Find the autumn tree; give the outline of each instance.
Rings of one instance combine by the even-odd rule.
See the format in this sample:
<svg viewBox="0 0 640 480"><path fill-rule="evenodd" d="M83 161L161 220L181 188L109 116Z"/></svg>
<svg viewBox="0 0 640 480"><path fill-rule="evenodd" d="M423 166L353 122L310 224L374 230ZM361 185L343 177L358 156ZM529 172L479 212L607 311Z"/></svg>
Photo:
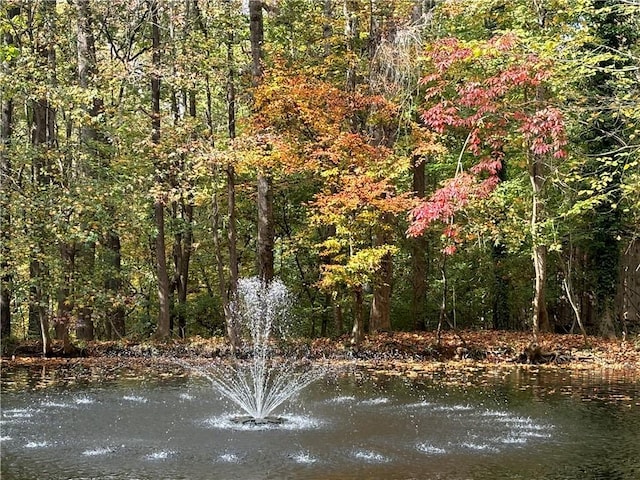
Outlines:
<svg viewBox="0 0 640 480"><path fill-rule="evenodd" d="M271 176L268 171L261 169L257 176L257 201L258 213L257 258L259 275L263 282L268 283L274 278L274 238L273 201L273 188ZM264 36L263 4L262 0L249 0L249 10L251 53L252 61L251 66L252 84L255 89L262 81L264 56L263 50Z"/></svg>
<svg viewBox="0 0 640 480"><path fill-rule="evenodd" d="M454 38L444 39L434 44L429 54L434 70L422 79L427 88L425 96L428 103L422 115L426 124L437 132L461 132L464 139L458 153L456 174L420 206L413 210L409 235L421 235L431 223L438 221L444 224L445 245L442 252L453 255L463 238L458 224L454 221L457 213L465 209L472 201L486 199L499 183L499 174L507 153L518 155L517 147L525 147L520 158L525 161L532 187L531 229L534 264L536 274L533 305L533 333L547 326L545 295L546 261L546 246L541 227L541 199L544 179L543 160L548 157L564 158L566 142L562 114L543 98L544 82L549 76L548 67L543 60L532 54L523 57L517 48L518 40L514 35L496 36L486 42L466 43ZM471 166L465 165L464 159L469 157L475 161Z"/></svg>
<svg viewBox="0 0 640 480"><path fill-rule="evenodd" d="M11 256L10 245L12 231L11 224L11 189L8 184L14 180L11 158L11 139L14 127L14 102L11 96L4 94L0 96L0 210L0 253L1 257L0 264L0 334L4 338L8 338L11 334L11 301L12 291L11 286L13 278L9 261ZM5 59L2 73L10 77L13 64L17 51L13 35L8 28L2 37L1 50ZM5 13L9 21L20 13L20 7L13 6Z"/></svg>

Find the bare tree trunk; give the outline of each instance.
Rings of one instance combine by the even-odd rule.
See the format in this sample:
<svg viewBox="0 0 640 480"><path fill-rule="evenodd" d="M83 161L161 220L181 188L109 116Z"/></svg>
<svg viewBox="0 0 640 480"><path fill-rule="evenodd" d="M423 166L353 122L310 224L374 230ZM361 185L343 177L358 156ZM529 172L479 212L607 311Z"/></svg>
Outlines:
<svg viewBox="0 0 640 480"><path fill-rule="evenodd" d="M174 235L173 253L174 271L172 285L177 292L177 307L174 311L175 322L171 321L171 327L177 325L178 334L180 338L186 338L186 314L190 263L193 246L193 222L194 206L191 195L181 192L179 200L172 202L171 210L173 219L179 226ZM184 103L188 103L188 112L191 119L196 119L196 96L194 91L183 92L182 96ZM184 154L176 156L178 164L175 169L180 172L185 171ZM177 122L181 122L180 111L177 105L176 95L173 91L174 113Z"/></svg>
<svg viewBox="0 0 640 480"><path fill-rule="evenodd" d="M154 254L155 252L159 308L158 324L155 334L156 338L168 338L170 334L170 287L167 267L165 237L164 200L159 194L154 201L154 218L157 231L154 241ZM158 4L157 0L153 0L150 4L152 35L152 64L151 83L152 109L151 113L152 119L152 131L151 136L152 142L156 145L160 143L161 116L160 111L160 52L160 36ZM162 170L159 159L155 159L156 182L159 186L162 182Z"/></svg>
<svg viewBox="0 0 640 480"><path fill-rule="evenodd" d="M231 298L235 298L239 276L239 263L237 251L237 227L236 210L235 187L235 170L233 165L229 164L226 169L227 177L227 193L228 215L228 239L229 261L230 278L229 279L229 290Z"/></svg>
<svg viewBox="0 0 640 480"><path fill-rule="evenodd" d="M46 306L48 302L43 285L46 267L37 253L33 252L34 254L30 260L30 266L29 271L30 275L29 322L29 333L39 332L43 341L43 354L48 357L51 353L51 344ZM31 142L36 149L40 149L48 143L48 120L55 114L50 108L46 99L40 99L33 102L33 120ZM32 182L39 187L47 184L47 178L42 172L45 166L42 157L43 153L39 152L33 162L32 173ZM38 219L33 232L39 250L43 250L44 238L44 227Z"/></svg>
<svg viewBox="0 0 640 480"><path fill-rule="evenodd" d="M532 188L532 211L531 218L532 254L535 276L535 282L533 302L533 314L532 323L534 340L540 331L550 331L550 326L546 302L547 254L547 248L541 235L540 228L543 218L543 207L544 167L544 156L530 152L529 171ZM536 103L542 103L546 97L544 87L540 86L536 89L535 99ZM541 17L539 19L540 25L544 25L544 12L540 12Z"/></svg>
<svg viewBox="0 0 640 480"><path fill-rule="evenodd" d="M70 330L76 326L77 315L76 302L78 291L76 265L76 260L79 249L76 240L60 239L58 246L62 268L62 280L57 292L57 300L58 304L54 327L55 335L57 339L62 341L63 346L62 355L72 355L76 349L71 343ZM82 175L81 171L75 172L73 163L70 158L63 166L60 177L57 181L61 187L66 189L70 188L72 180L76 173ZM52 85L57 84L56 73L56 67L55 50L51 46L48 63ZM66 131L66 140L71 141L73 130L68 123ZM51 28L55 30L55 12L51 11ZM49 145L53 146L56 140L53 133ZM80 47L78 43L78 59L80 60Z"/></svg>
<svg viewBox="0 0 640 480"><path fill-rule="evenodd" d="M249 0L250 37L252 64L252 86L257 87L262 80L263 72L263 51L264 33L263 10L263 0Z"/></svg>
<svg viewBox="0 0 640 480"><path fill-rule="evenodd" d="M354 318L351 336L351 345L353 349L357 351L359 348L363 338L364 328L364 298L362 286L358 285L358 286L353 287L354 305Z"/></svg>
<svg viewBox="0 0 640 480"><path fill-rule="evenodd" d="M345 21L344 30L346 41L347 52L349 55L349 61L347 66L345 90L351 94L355 93L357 81L357 55L356 48L359 35L359 22L357 14L354 10L355 4L354 0L343 0L343 13ZM364 331L364 298L362 285L356 285L353 289L354 305L353 322L353 326L351 334L351 345L356 350L358 349L362 340ZM351 130L355 132L359 131L359 121L356 115L352 115L350 119L351 126Z"/></svg>
<svg viewBox="0 0 640 480"><path fill-rule="evenodd" d="M264 283L268 283L274 278L274 258L273 254L274 242L273 198L273 189L271 177L267 174L258 174L258 186L257 190L258 204L258 267L259 275Z"/></svg>
<svg viewBox="0 0 640 480"><path fill-rule="evenodd" d="M52 345L50 333L50 327L47 309L48 298L46 297L43 286L43 279L46 273L42 262L35 260L31 260L29 268L29 272L31 285L30 289L29 310L29 320L30 332L33 325L37 325L43 344L43 354L46 358L52 354Z"/></svg>
<svg viewBox="0 0 640 480"><path fill-rule="evenodd" d="M584 343L586 346L588 343L588 339L587 335L582 319L580 311L579 306L576 301L574 296L570 278L569 277L570 273L565 271L565 275L563 279L563 287L573 311L580 330L583 337Z"/></svg>
<svg viewBox="0 0 640 480"><path fill-rule="evenodd" d="M11 334L11 308L10 304L12 277L9 265L9 259L11 252L9 243L11 238L11 214L10 209L11 199L10 188L8 184L12 174L12 169L10 157L6 152L10 143L12 124L13 103L11 99L3 100L2 105L2 117L0 129L0 169L0 254L0 336L7 339Z"/></svg>
<svg viewBox="0 0 640 480"><path fill-rule="evenodd" d="M268 283L274 278L274 229L273 206L273 189L271 175L266 171L259 171L257 179L257 203L258 211L257 258L259 276L263 282ZM263 7L261 0L249 0L250 32L252 63L252 83L254 87L258 86L262 80L263 72L263 44L264 40Z"/></svg>
<svg viewBox="0 0 640 480"><path fill-rule="evenodd" d="M168 276L165 247L164 208L164 203L160 200L156 200L154 204L154 218L157 230L154 245L154 252L156 259L156 269L158 286L159 313L157 329L155 335L158 338L168 338L170 335L170 288Z"/></svg>
<svg viewBox="0 0 640 480"><path fill-rule="evenodd" d="M544 180L542 176L542 158L536 154L532 160L530 178L533 190L532 203L531 229L533 245L532 251L535 276L535 282L533 302L533 314L532 321L534 338L541 331L549 331L549 323L547 311L545 294L546 290L547 264L547 248L545 244L541 243L539 230L540 226L540 219L542 212L542 202L541 197Z"/></svg>
<svg viewBox="0 0 640 480"><path fill-rule="evenodd" d="M232 310L232 303L236 301L239 276L238 263L237 246L235 184L235 172L233 164L229 163L226 168L227 182L228 229L229 275L229 287L223 294L226 330L228 338L234 353L240 346L240 334L236 316ZM235 136L235 129L233 133Z"/></svg>

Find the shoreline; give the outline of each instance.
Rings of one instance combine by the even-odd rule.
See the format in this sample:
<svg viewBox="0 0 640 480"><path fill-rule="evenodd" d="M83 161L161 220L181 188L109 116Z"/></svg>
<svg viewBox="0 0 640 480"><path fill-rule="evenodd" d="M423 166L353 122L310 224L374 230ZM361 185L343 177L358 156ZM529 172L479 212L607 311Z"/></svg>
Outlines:
<svg viewBox="0 0 640 480"><path fill-rule="evenodd" d="M581 335L551 334L539 334L536 355L532 354L532 339L530 333L495 331L444 331L438 344L435 332L397 332L368 335L356 351L351 348L347 338L294 339L284 345L284 354L314 362L324 362L336 367L343 365L365 369L380 374L399 375L413 378L446 369L469 369L506 368L517 366L529 369L544 368L571 371L615 372L640 382L640 336L627 341L589 337L587 347ZM157 368L162 374L163 364L170 365L173 359L189 360L195 364L229 360L233 357L227 344L222 337L206 338L194 337L189 339L164 342L144 341L90 342L80 351L81 355L69 357L56 356L45 358L37 352L38 342L19 343L1 359L2 370L16 367L43 366L52 368L74 366L114 368L122 367Z"/></svg>

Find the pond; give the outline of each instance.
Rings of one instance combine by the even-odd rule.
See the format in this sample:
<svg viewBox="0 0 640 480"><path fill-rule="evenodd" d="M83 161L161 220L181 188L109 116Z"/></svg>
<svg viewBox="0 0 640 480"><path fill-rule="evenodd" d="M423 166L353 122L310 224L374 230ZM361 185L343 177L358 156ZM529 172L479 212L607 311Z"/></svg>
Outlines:
<svg viewBox="0 0 640 480"><path fill-rule="evenodd" d="M283 425L243 426L231 421L235 408L217 395L206 380L195 376L156 375L140 376L121 374L107 380L78 385L73 381L43 385L43 372L20 369L3 369L1 469L2 480L55 479L415 479L640 479L640 388L635 381L554 370L513 368L467 372L442 370L426 377L411 380L357 371L328 375L310 386L277 413L285 417Z"/></svg>

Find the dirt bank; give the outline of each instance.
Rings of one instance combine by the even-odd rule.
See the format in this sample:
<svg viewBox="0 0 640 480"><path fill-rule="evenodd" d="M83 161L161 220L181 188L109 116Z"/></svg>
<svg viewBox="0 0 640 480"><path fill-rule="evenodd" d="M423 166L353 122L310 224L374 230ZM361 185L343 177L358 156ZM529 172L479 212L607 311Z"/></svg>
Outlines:
<svg viewBox="0 0 640 480"><path fill-rule="evenodd" d="M285 352L312 360L354 364L376 370L388 370L392 372L419 372L441 368L442 364L483 366L512 365L516 364L576 370L614 370L637 374L640 369L640 336L624 340L589 337L586 346L583 338L578 335L541 334L535 344L530 334L519 332L489 331L465 331L456 333L446 330L438 341L435 332L393 332L367 336L357 350L353 349L346 337L335 339L297 339L283 345ZM129 341L107 342L91 342L83 346L73 358L60 357L42 358L38 342L25 342L6 346L2 361L3 366L44 365L48 366L78 364L87 366L100 365L147 364L151 366L162 362L163 358L187 358L197 362L231 357L231 353L224 339L195 337L185 340L173 340L166 342L139 342Z"/></svg>

